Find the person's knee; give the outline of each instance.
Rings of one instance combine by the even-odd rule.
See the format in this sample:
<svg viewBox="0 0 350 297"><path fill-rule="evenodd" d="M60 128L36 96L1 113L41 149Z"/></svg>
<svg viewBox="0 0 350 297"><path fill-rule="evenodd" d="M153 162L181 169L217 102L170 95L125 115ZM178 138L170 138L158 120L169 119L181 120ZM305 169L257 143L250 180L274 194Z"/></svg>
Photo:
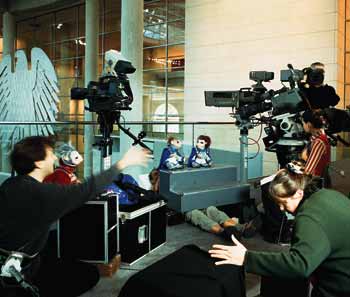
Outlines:
<svg viewBox="0 0 350 297"><path fill-rule="evenodd" d="M209 216L211 217L217 215L219 211L215 206L209 206L206 210L206 211L208 215Z"/></svg>
<svg viewBox="0 0 350 297"><path fill-rule="evenodd" d="M191 211L190 211L185 214L185 217L187 221L191 221L192 223L197 225L201 219L201 218L203 215L203 214L200 210L196 209L195 209Z"/></svg>

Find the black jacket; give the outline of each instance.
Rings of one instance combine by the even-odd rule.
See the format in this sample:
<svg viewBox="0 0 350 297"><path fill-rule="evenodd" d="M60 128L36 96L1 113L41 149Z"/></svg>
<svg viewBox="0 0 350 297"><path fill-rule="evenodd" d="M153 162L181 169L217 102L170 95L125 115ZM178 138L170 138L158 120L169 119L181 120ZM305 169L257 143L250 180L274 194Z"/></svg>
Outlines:
<svg viewBox="0 0 350 297"><path fill-rule="evenodd" d="M301 90L310 103L312 109L323 109L332 106L336 106L340 100L340 98L336 93L335 89L327 84L319 87L308 87L310 88L301 87Z"/></svg>

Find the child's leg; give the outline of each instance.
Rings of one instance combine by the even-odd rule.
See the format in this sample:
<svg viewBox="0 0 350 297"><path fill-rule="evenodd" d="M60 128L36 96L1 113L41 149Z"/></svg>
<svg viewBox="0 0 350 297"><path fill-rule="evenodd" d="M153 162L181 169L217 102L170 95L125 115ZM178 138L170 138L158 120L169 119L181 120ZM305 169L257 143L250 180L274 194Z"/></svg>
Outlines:
<svg viewBox="0 0 350 297"><path fill-rule="evenodd" d="M203 210L200 210L196 209L186 213L185 216L186 220L190 222L194 225L199 227L204 230L208 232L215 233L219 233L223 231L223 228L216 222L209 218Z"/></svg>

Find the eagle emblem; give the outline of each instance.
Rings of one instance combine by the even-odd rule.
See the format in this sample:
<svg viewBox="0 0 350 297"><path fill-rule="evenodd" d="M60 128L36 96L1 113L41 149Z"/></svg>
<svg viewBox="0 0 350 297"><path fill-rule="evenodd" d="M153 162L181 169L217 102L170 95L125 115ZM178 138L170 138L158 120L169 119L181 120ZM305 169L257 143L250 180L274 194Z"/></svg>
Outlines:
<svg viewBox="0 0 350 297"><path fill-rule="evenodd" d="M57 106L59 101L57 93L59 92L57 76L54 68L50 60L43 50L39 48L32 48L31 53L31 66L29 70L28 63L25 52L22 50L15 51L15 72L11 71L11 55L4 56L0 64L0 121L12 121L21 122L25 121L34 122L40 122L55 121L56 115L58 111ZM0 138L3 144L11 145L28 136L43 135L50 135L54 134L52 126L48 124L44 125L35 124L37 125L0 125Z"/></svg>

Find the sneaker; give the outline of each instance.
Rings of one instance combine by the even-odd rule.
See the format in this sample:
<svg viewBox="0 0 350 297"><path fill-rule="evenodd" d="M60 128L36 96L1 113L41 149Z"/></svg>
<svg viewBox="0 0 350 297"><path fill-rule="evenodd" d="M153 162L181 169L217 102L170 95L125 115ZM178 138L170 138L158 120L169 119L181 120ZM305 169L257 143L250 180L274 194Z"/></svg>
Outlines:
<svg viewBox="0 0 350 297"><path fill-rule="evenodd" d="M257 216L249 222L245 224L244 223L242 234L242 236L246 238L250 238L252 237L261 229L262 225L262 220L259 214L258 216Z"/></svg>
<svg viewBox="0 0 350 297"><path fill-rule="evenodd" d="M242 236L245 238L250 238L254 236L257 232L257 230L254 225L250 222L245 224L244 223L243 233L242 231Z"/></svg>
<svg viewBox="0 0 350 297"><path fill-rule="evenodd" d="M241 239L242 235L242 230L240 230L235 226L231 226L229 227L225 227L224 229L219 235L225 239L232 242L231 236L233 235L239 240Z"/></svg>

